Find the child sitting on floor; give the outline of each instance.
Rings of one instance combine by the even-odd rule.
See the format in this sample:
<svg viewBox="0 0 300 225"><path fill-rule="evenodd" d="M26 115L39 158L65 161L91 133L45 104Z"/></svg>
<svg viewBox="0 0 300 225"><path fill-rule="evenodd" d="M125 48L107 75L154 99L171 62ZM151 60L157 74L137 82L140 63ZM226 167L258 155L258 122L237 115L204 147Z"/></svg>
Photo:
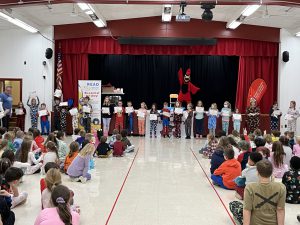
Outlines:
<svg viewBox="0 0 300 225"><path fill-rule="evenodd" d="M61 168L65 167L64 166L64 163L68 150L67 144L65 142L65 133L61 131L58 131L57 135L58 145L58 153L59 159L61 163Z"/></svg>
<svg viewBox="0 0 300 225"><path fill-rule="evenodd" d="M79 144L77 142L73 141L72 143L71 141L70 147L69 145L70 150L68 154L65 159L64 164L64 171L67 172L68 168L77 155L78 155L79 151Z"/></svg>
<svg viewBox="0 0 300 225"><path fill-rule="evenodd" d="M127 137L127 130L124 129L123 131L122 129L121 133L122 139L121 140L125 148L125 153L129 153L134 151L135 146L131 144L130 140Z"/></svg>
<svg viewBox="0 0 300 225"><path fill-rule="evenodd" d="M201 153L200 151L202 151L203 156L204 158L208 158L210 159L211 157L218 145L218 141L216 137L215 139L215 136L211 134L208 134L207 136L207 140L205 144L204 148L203 148L198 152Z"/></svg>
<svg viewBox="0 0 300 225"><path fill-rule="evenodd" d="M235 182L237 186L235 190L236 190L236 195L235 195L238 199L243 200L245 186L249 183L256 182L258 182L258 179L256 167L256 163L263 159L262 155L260 153L256 152L253 152L249 155L247 168L246 168L242 171L242 175L236 178L235 181Z"/></svg>
<svg viewBox="0 0 300 225"><path fill-rule="evenodd" d="M85 139L82 144L81 147L81 149L84 148L85 145L89 143L94 143L95 142L95 138L93 134L89 133L86 133L85 138Z"/></svg>
<svg viewBox="0 0 300 225"><path fill-rule="evenodd" d="M102 136L100 139L100 142L98 146L97 145L96 153L98 157L103 158L108 158L109 156L112 152L112 151L109 146L106 142L107 141L107 137L106 136Z"/></svg>
<svg viewBox="0 0 300 225"><path fill-rule="evenodd" d="M43 142L44 144L44 139L41 134L41 133L38 129L34 129L33 134L33 138L35 142L39 149L41 149L42 152L46 152L45 148Z"/></svg>
<svg viewBox="0 0 300 225"><path fill-rule="evenodd" d="M51 199L51 195L53 188L54 188L62 183L61 174L59 170L60 169L51 168L47 173L45 179L46 185L46 189L43 190L41 198L42 202L42 209L49 208L53 207L53 204L50 199Z"/></svg>
<svg viewBox="0 0 300 225"><path fill-rule="evenodd" d="M300 136L297 136L296 141L296 143L293 147L293 154L296 156L300 157Z"/></svg>
<svg viewBox="0 0 300 225"><path fill-rule="evenodd" d="M74 134L72 136L72 140L75 141L82 136L79 135L79 134L81 130L80 128L75 128L74 130Z"/></svg>
<svg viewBox="0 0 300 225"><path fill-rule="evenodd" d="M124 153L125 148L121 140L122 138L123 137L119 134L117 134L116 139L116 141L113 146L113 156L118 157L124 156L123 155L123 151Z"/></svg>
<svg viewBox="0 0 300 225"><path fill-rule="evenodd" d="M24 132L19 130L19 131L16 132L16 137L13 142L13 146L17 153L20 149L21 145L23 141L24 136Z"/></svg>
<svg viewBox="0 0 300 225"><path fill-rule="evenodd" d="M265 147L269 149L271 152L272 150L272 144L273 146L272 136L269 134L268 133L265 137L266 142Z"/></svg>
<svg viewBox="0 0 300 225"><path fill-rule="evenodd" d="M70 177L72 181L76 181L77 182L79 181L83 183L86 183L86 181L91 179L91 175L92 174L88 173L90 166L90 161L94 153L95 149L95 148L94 144L90 143L89 143L85 145L85 146L78 154L72 162L67 171L67 173Z"/></svg>
<svg viewBox="0 0 300 225"><path fill-rule="evenodd" d="M234 152L232 148L228 148L224 150L224 156L225 160L218 169L215 170L213 175L211 175L211 178L215 184L225 189L235 189L236 185L234 181L235 178L241 175L241 164L235 159L234 158Z"/></svg>
<svg viewBox="0 0 300 225"><path fill-rule="evenodd" d="M57 164L53 162L48 162L45 166L44 168L46 175L48 171L53 168L55 169L59 169L59 168L58 164ZM41 178L40 181L40 189L41 193L47 188L46 183L44 178Z"/></svg>
<svg viewBox="0 0 300 225"><path fill-rule="evenodd" d="M58 151L56 145L51 141L50 140L47 144L46 149L47 147L47 153L44 155L43 160L43 164L42 171L44 175L45 173L44 168L47 163L49 162L53 162L57 164L59 167L60 163L59 157L58 155Z"/></svg>
<svg viewBox="0 0 300 225"><path fill-rule="evenodd" d="M237 159L240 162L242 170L244 170L246 167L247 161L248 163L248 158L251 152L250 150L250 146L248 142L246 141L241 141L239 144L239 145L241 152Z"/></svg>
<svg viewBox="0 0 300 225"><path fill-rule="evenodd" d="M276 130L275 130L273 131L272 132L272 142L280 141L279 140L281 134L280 131Z"/></svg>
<svg viewBox="0 0 300 225"><path fill-rule="evenodd" d="M77 141L80 147L81 150L82 146L82 142L83 143L85 139L86 133L84 130L80 130L79 132L80 138L79 136L76 140L76 143Z"/></svg>
<svg viewBox="0 0 300 225"><path fill-rule="evenodd" d="M119 133L120 132L116 129L114 129L112 133L112 135L109 140L108 143L111 149L113 148L114 144L116 141L116 137Z"/></svg>

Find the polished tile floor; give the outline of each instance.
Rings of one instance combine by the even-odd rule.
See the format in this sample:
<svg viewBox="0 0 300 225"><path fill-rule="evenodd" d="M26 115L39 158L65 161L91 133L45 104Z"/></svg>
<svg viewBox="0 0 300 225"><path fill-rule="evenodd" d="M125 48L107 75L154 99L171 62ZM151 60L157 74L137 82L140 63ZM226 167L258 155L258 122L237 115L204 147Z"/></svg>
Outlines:
<svg viewBox="0 0 300 225"><path fill-rule="evenodd" d="M92 180L84 184L71 182L67 176L63 176L63 183L75 192L75 203L81 207L81 224L86 225L192 225L206 224L204 225L226 225L234 224L222 203L227 207L230 201L235 200L233 191L229 191L216 188L216 193L207 180L205 173L209 174L209 160L203 158L196 152L203 144L205 140L165 139L154 139L134 137L132 141L139 150L120 158L95 159L95 168L92 172ZM41 208L39 185L40 175L31 175L25 177L19 189L29 192L29 199L25 204L14 209L16 216L16 225L32 225ZM287 204L286 213L286 225L298 225L295 215L300 213L300 206ZM205 172L201 169L200 164Z"/></svg>

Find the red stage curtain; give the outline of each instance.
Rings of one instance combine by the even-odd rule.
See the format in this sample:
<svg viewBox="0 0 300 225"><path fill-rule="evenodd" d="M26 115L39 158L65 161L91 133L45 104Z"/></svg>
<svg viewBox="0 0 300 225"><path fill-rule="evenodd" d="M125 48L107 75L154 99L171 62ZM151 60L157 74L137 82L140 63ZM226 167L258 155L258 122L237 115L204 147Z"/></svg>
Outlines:
<svg viewBox="0 0 300 225"><path fill-rule="evenodd" d="M87 80L88 78L88 54L64 54L63 59L63 94L64 100L70 99L70 98L74 99L74 105L77 106L78 104L78 80Z"/></svg>
<svg viewBox="0 0 300 225"><path fill-rule="evenodd" d="M115 40L109 37L91 37L89 38L85 38L60 40L56 42L61 45L63 55L64 54L77 54L81 53L94 54L119 54L142 55L219 55L230 56L234 55L239 56L278 56L278 43L259 41L239 39L217 39L217 45L209 46L165 46L131 45L120 45L117 40Z"/></svg>
<svg viewBox="0 0 300 225"><path fill-rule="evenodd" d="M248 90L251 84L256 78L261 78L265 80L268 86L267 92L260 103L262 113L267 113L274 100L277 100L277 87L278 73L277 69L278 47L278 43L249 40L239 39L218 39L217 45L211 46L155 46L133 45L121 45L115 40L110 37L92 37L86 38L60 40L56 42L56 46L61 46L61 51L63 55L63 91L65 99L73 98L76 105L78 102L77 81L81 79L88 79L88 54L120 54L143 55L207 55L240 56L238 81L237 90L236 105L241 111L245 112Z"/></svg>
<svg viewBox="0 0 300 225"><path fill-rule="evenodd" d="M237 86L236 101L236 106L240 111L245 112L249 87L254 80L258 78L264 79L267 85L267 91L263 97L259 105L262 113L268 113L273 103L273 102L277 100L278 68L278 61L277 57L262 57L258 56L254 57L247 57L241 56L239 62L239 69Z"/></svg>

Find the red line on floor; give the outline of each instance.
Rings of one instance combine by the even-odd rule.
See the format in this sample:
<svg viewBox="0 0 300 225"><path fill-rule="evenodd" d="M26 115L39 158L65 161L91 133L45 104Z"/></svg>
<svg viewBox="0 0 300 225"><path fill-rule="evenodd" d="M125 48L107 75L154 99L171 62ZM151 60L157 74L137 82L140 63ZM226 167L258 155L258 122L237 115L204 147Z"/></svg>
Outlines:
<svg viewBox="0 0 300 225"><path fill-rule="evenodd" d="M118 201L120 196L123 189L123 187L124 187L130 172L135 160L139 150L139 148L138 148L134 157L127 173L121 187L117 196L115 200L112 208L106 221L105 225L107 225L109 222L112 214Z"/></svg>
<svg viewBox="0 0 300 225"><path fill-rule="evenodd" d="M234 220L232 216L228 210L226 206L218 192L215 188L213 184L205 171L201 164L199 160L193 151L191 147L190 149L195 158L202 170L210 184L213 189L217 195L222 204L230 218L234 225L237 225Z"/></svg>

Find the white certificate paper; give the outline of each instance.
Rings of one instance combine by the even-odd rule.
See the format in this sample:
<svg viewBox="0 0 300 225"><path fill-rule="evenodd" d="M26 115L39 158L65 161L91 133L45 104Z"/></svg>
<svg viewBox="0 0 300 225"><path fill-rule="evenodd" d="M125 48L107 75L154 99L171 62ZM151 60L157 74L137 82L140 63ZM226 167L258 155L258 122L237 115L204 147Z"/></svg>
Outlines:
<svg viewBox="0 0 300 225"><path fill-rule="evenodd" d="M170 113L168 112L163 112L163 116L170 117Z"/></svg>
<svg viewBox="0 0 300 225"><path fill-rule="evenodd" d="M68 102L62 102L58 105L61 107L68 106Z"/></svg>
<svg viewBox="0 0 300 225"><path fill-rule="evenodd" d="M230 115L231 114L227 111L223 111L222 114L222 116L229 117Z"/></svg>
<svg viewBox="0 0 300 225"><path fill-rule="evenodd" d="M277 116L281 115L281 111L280 110L276 110L272 113L275 113L273 114Z"/></svg>
<svg viewBox="0 0 300 225"><path fill-rule="evenodd" d="M204 113L204 107L196 107L196 112L199 113Z"/></svg>
<svg viewBox="0 0 300 225"><path fill-rule="evenodd" d="M83 113L90 113L91 112L91 108L89 106L85 106L85 104L82 109Z"/></svg>
<svg viewBox="0 0 300 225"><path fill-rule="evenodd" d="M105 114L109 114L110 112L109 107L102 107L102 113Z"/></svg>
<svg viewBox="0 0 300 225"><path fill-rule="evenodd" d="M292 115L288 114L285 115L285 120L293 120L294 119Z"/></svg>
<svg viewBox="0 0 300 225"><path fill-rule="evenodd" d="M209 110L209 114L215 116L217 116L218 115L218 111L216 110Z"/></svg>
<svg viewBox="0 0 300 225"><path fill-rule="evenodd" d="M143 118L145 118L145 113L140 111L139 110L137 116Z"/></svg>
<svg viewBox="0 0 300 225"><path fill-rule="evenodd" d="M114 107L114 112L117 113L122 113L122 107Z"/></svg>
<svg viewBox="0 0 300 225"><path fill-rule="evenodd" d="M76 108L71 108L73 109L69 110L70 115L73 116L77 115L78 113L78 109Z"/></svg>
<svg viewBox="0 0 300 225"><path fill-rule="evenodd" d="M233 119L236 120L241 120L242 116L241 118L241 114L233 114Z"/></svg>
<svg viewBox="0 0 300 225"><path fill-rule="evenodd" d="M47 110L41 110L38 112L40 118L42 116L47 116L48 114Z"/></svg>
<svg viewBox="0 0 300 225"><path fill-rule="evenodd" d="M17 115L23 115L24 113L23 109L17 109L19 108L15 109L16 116Z"/></svg>
<svg viewBox="0 0 300 225"><path fill-rule="evenodd" d="M181 108L175 108L174 113L177 114L183 114L183 109Z"/></svg>
<svg viewBox="0 0 300 225"><path fill-rule="evenodd" d="M157 120L158 118L157 114L150 114L149 119L153 121L153 120Z"/></svg>
<svg viewBox="0 0 300 225"><path fill-rule="evenodd" d="M132 107L126 107L125 109L126 113L130 113L134 112L134 108Z"/></svg>

